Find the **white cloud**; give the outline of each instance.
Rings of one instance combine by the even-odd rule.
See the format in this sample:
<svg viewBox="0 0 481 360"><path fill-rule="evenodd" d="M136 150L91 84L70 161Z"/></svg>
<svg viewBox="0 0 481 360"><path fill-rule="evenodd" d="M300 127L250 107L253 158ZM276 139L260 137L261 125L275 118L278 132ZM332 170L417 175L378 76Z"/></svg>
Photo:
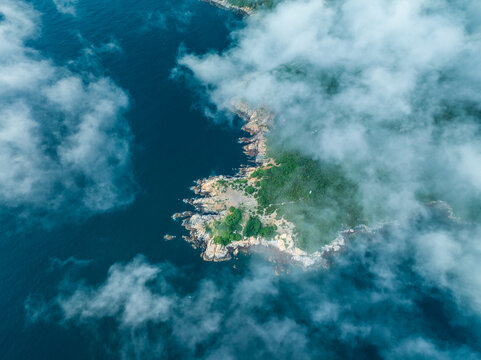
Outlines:
<svg viewBox="0 0 481 360"><path fill-rule="evenodd" d="M451 345L433 337L430 326L437 327L437 320L425 315L419 299L429 295L443 303L442 313L452 322L462 323L472 316L481 317L481 284L478 280L481 269L476 261L480 257L481 161L481 35L480 6L476 0L443 1L337 0L333 1L285 0L272 11L260 12L246 20L246 26L234 33L232 46L224 52L201 55L181 54L179 64L190 70L205 88L210 99L219 111L230 111L233 103L240 101L270 109L277 115L271 139L314 158L339 164L360 189L364 208L370 215L379 211L398 224L387 227L377 241L353 241L351 253L342 263L340 273L333 270L340 279L321 280L317 287L296 289L306 291L319 300L302 302L302 306L308 306L315 321L330 324L335 318L335 334L354 343L360 338L375 344L389 358L479 358L479 351ZM447 201L465 222L446 224L447 218L436 206L425 207L420 192ZM268 296L252 284L248 288L260 295L260 301L267 301ZM356 278L355 269L366 271L365 278ZM272 283L263 284L259 275L255 281L268 290ZM474 338L479 332L477 325L470 323ZM363 281L370 285L368 290L362 287ZM393 343L403 344L394 350Z"/></svg>
<svg viewBox="0 0 481 360"><path fill-rule="evenodd" d="M175 7L167 6L163 10L150 11L139 14L143 19L144 25L141 31L148 31L157 30L163 31L167 30L184 31L191 20L193 15L191 8L192 4L190 2L178 3Z"/></svg>
<svg viewBox="0 0 481 360"><path fill-rule="evenodd" d="M440 349L434 344L427 340L422 338L412 338L404 341L391 352L385 355L392 359L420 359L447 360L472 360L479 359L479 356L470 352L469 349L461 347L461 348L453 350L449 349L446 350Z"/></svg>
<svg viewBox="0 0 481 360"><path fill-rule="evenodd" d="M158 29L163 30L167 29L167 15L162 12L159 11L155 12L149 12L146 14L145 25L145 29Z"/></svg>
<svg viewBox="0 0 481 360"><path fill-rule="evenodd" d="M54 3L58 11L65 14L69 14L75 16L76 14L76 8L78 1L79 0L53 0Z"/></svg>
<svg viewBox="0 0 481 360"><path fill-rule="evenodd" d="M271 13L259 14L247 20L247 26L235 34L235 45L223 54L198 57L187 55L180 60L202 81L209 85L211 100L222 110L229 109L232 99L245 99L253 104L265 104L278 114L278 127L273 135L313 157L338 161L362 189L366 206L381 205L404 218L366 239L356 239L328 272L306 274L294 272L277 278L269 266L242 268L244 275L230 271L212 273L199 280L194 275L195 290L181 289L187 279L172 278L165 264L151 265L141 258L111 267L104 282L95 286L68 278L55 299L35 305L45 315L67 325L91 326L105 318L116 321L124 358L161 357L170 351L182 353L187 358L297 358L343 358L367 351L389 358L481 359L479 344L481 305L480 229L476 224L456 223L439 214L443 206L421 208L415 192L427 189L444 195L463 208L469 199L479 196L479 125L468 104L480 104L480 81L479 7L472 1L363 1L359 0L329 1L287 1ZM96 179L84 166L94 157L82 144L105 123L93 120L91 114L114 121L115 106L112 98L96 88L97 82L88 85L65 77L45 88L45 98L65 113L81 111L83 120L74 135L63 138L61 161ZM78 105L63 89L69 89L88 104L75 111ZM90 92L107 99L98 107L88 102ZM32 302L25 305L33 321L41 318ZM391 180L386 183L378 180L380 170ZM25 111L25 129L31 123ZM77 121L74 115L64 121Z"/></svg>
<svg viewBox="0 0 481 360"><path fill-rule="evenodd" d="M58 303L64 314L66 320L77 319L82 322L109 316L119 315L121 326L132 327L143 325L148 321L162 321L167 319L173 302L167 297L153 293L147 285L148 282L153 280L159 275L160 269L155 266L147 264L141 257L137 257L130 263L124 266L119 264L111 267L107 281L97 289L93 290L86 287L80 287L69 298L59 298Z"/></svg>
<svg viewBox="0 0 481 360"><path fill-rule="evenodd" d="M395 232L381 241L359 241L328 271L308 274L300 270L276 277L271 265L252 262L243 275L233 273L224 268L222 277L212 273L193 279L187 269L174 268L167 264L150 264L142 257L138 256L128 263L117 263L110 268L105 281L96 285L88 285L69 274L60 285L58 296L46 302L30 297L25 305L29 322L56 321L65 326L78 326L94 330L107 319L116 321L115 334L121 341L120 356L124 358L166 357L170 354L180 352L187 358L218 358L241 359L254 352L254 358L347 358L345 354L360 353L370 346L384 357L396 359L416 359L423 356L435 359L481 359L481 351L477 346L481 308L472 305L479 292L473 297L471 291L479 288L476 284L479 267L473 260L479 257L479 251L467 257L457 249L464 246L456 233L443 235L446 246L441 245L438 233L429 233L420 241L412 237L409 231ZM460 338L450 336L451 332L467 334ZM431 299L436 299L435 304L424 304ZM445 315L431 317L440 310ZM432 328L444 328L440 334ZM106 347L110 339L103 339ZM186 280L189 290L185 291Z"/></svg>
<svg viewBox="0 0 481 360"><path fill-rule="evenodd" d="M445 231L437 231L431 232L421 235L414 245L416 252L415 257L418 270L425 278L430 283L434 283L437 287L449 289L458 300L461 306L467 310L473 310L481 316L481 279L479 275L481 272L481 263L478 261L481 256L481 244L479 240L479 235L480 231L479 227L468 231L453 233Z"/></svg>
<svg viewBox="0 0 481 360"><path fill-rule="evenodd" d="M21 2L5 1L0 4L0 13L4 18L0 23L0 165L2 169L0 176L0 200L4 206L13 207L26 205L38 209L55 211L71 205L70 213L73 217L77 211L101 212L131 202L133 198L133 183L130 172L130 144L131 136L128 124L122 116L128 107L128 97L111 79L104 77L95 77L89 74L79 75L43 57L41 53L25 44L31 38L38 35L39 15L30 7Z"/></svg>
<svg viewBox="0 0 481 360"><path fill-rule="evenodd" d="M478 157L481 152L480 121L475 117L481 106L481 86L479 18L474 17L473 9L480 10L475 1L456 2L423 0L407 1L374 0L367 3L361 0L318 1L291 0L282 2L272 11L259 13L246 20L246 26L234 33L232 47L220 54L184 55L179 59L180 64L190 69L199 81L206 85L211 100L221 112L230 109L232 102L243 100L254 106L264 105L278 115L272 139L315 158L340 164L351 179L361 187L363 206L368 213L374 213L381 209L392 218L407 216L418 210L417 193L433 192L450 202L456 209L465 207L465 199L480 195ZM390 174L386 179L380 179L379 174Z"/></svg>

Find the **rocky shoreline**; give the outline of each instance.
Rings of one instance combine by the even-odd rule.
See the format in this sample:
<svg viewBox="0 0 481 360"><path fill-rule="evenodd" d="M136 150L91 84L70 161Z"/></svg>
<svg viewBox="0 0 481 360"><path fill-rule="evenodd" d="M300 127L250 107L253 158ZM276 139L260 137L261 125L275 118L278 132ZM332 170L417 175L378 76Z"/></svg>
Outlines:
<svg viewBox="0 0 481 360"><path fill-rule="evenodd" d="M243 165L234 176L219 175L196 181L196 185L190 188L198 196L190 199L184 199L184 202L194 207L196 211L186 211L172 215L174 220L182 219L182 226L189 231L189 235L182 238L201 250L201 257L207 261L229 261L240 252L255 251L260 253L273 263L297 265L305 269L310 269L322 267L328 268L331 262L330 258L345 249L350 238L355 234L372 232L367 227L361 226L340 232L336 238L316 252L308 253L296 246L297 238L294 224L274 213L269 215L264 214L259 216L261 223L276 227L276 235L268 239L258 235L231 242L224 246L214 241L214 237L208 230L210 225L226 217L229 212L229 208L241 206L251 210L257 207L257 201L254 195L245 192L245 187L254 184L251 174L259 168L267 166L276 166L275 161L267 157L266 135L274 120L274 115L263 109L252 109L245 104L238 104L231 110L244 120L243 128L250 136L240 138L239 142L243 144L244 152L254 165ZM202 0L218 7L240 13L247 16L254 14L254 8L235 6L227 0ZM244 187L240 186L241 181Z"/></svg>
<svg viewBox="0 0 481 360"><path fill-rule="evenodd" d="M184 202L194 207L195 211L186 211L172 215L174 220L182 219L182 227L189 231L189 235L182 238L201 250L201 257L206 261L228 261L242 252L254 251L262 254L270 261L283 265L297 265L305 269L328 268L332 261L332 256L344 250L354 236L374 235L382 230L386 224L378 224L376 228L362 225L339 232L337 237L318 251L308 253L298 247L295 225L275 213L269 214L263 213L258 216L263 225L275 226L275 235L268 238L259 235L241 238L223 245L214 240L214 236L209 229L211 225L225 218L229 213L229 209L241 207L251 212L258 207L256 196L245 191L247 187L256 185L252 175L257 169L276 165L275 161L267 156L266 135L274 120L274 115L263 109L253 109L244 104L238 104L231 110L245 121L242 129L250 135L239 139L245 153L254 165L243 165L234 176L220 175L198 180L191 189L198 196L190 199L184 199ZM459 223L450 207L441 200L424 204L426 208L437 212L443 218ZM225 0L203 0L216 6L248 15L253 14L254 8L236 6ZM174 236L166 235L164 240L173 240ZM396 222L390 222L391 226L396 226Z"/></svg>
<svg viewBox="0 0 481 360"><path fill-rule="evenodd" d="M250 7L246 6L242 7L231 4L228 0L202 0L220 8L236 12L246 16L252 15L254 11L254 9Z"/></svg>
<svg viewBox="0 0 481 360"><path fill-rule="evenodd" d="M273 159L267 158L266 135L274 120L274 115L263 109L251 109L245 104L237 104L232 111L245 121L242 130L247 132L250 136L240 138L239 142L244 144L243 148L244 152L252 162L251 166L243 165L234 176L220 175L198 180L191 189L198 196L190 199L184 199L184 202L194 207L196 211L186 211L172 215L174 220L182 219L182 226L189 231L189 236L182 236L182 238L201 250L201 257L206 261L229 261L240 252L255 251L260 253L273 263L297 265L305 269L310 269L322 267L329 268L331 256L345 249L350 238L355 234L371 232L366 226L360 226L355 229L348 229L339 233L337 237L318 251L312 253L308 253L296 246L297 238L294 224L274 213L269 215L264 214L259 217L263 224L275 225L277 230L275 236L268 239L258 235L231 242L225 246L215 242L213 235L208 232L209 224L224 218L229 212L228 208L242 206L248 209L253 209L258 205L255 197L246 193L243 188L235 185L241 182L254 185L251 174L258 169L265 166L276 166ZM202 0L218 7L240 13L247 16L254 14L254 8L235 6L227 0Z"/></svg>
<svg viewBox="0 0 481 360"><path fill-rule="evenodd" d="M277 230L274 236L268 239L258 235L231 242L225 246L215 242L214 237L208 230L210 225L219 220L223 219L228 214L231 207L241 207L248 210L255 209L258 205L255 196L247 193L244 189L256 181L250 175L257 169L264 166L273 166L273 160L266 156L266 134L272 124L274 116L268 112L261 109L252 110L243 104L235 107L235 112L243 119L245 123L242 129L251 135L238 140L244 144L244 151L254 164L250 166L241 167L235 175L231 176L220 175L198 180L192 188L197 197L190 199L185 199L184 202L193 206L196 210L173 214L173 219L182 219L182 226L189 231L189 236L182 236L195 247L202 250L202 258L207 261L227 261L240 252L253 251L258 251L266 255L270 260L299 265L303 268L329 267L329 257L345 248L348 238L358 231L366 231L365 227L355 230L350 229L339 233L338 237L318 251L309 254L296 246L297 239L295 225L274 213L269 215L265 214L259 216L262 223L268 225L275 226Z"/></svg>

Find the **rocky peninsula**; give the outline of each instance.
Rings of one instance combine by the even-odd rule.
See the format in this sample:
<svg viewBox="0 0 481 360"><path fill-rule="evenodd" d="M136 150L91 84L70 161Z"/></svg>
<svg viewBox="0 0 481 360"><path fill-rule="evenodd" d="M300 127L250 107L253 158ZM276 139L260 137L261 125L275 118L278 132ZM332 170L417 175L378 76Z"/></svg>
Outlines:
<svg viewBox="0 0 481 360"><path fill-rule="evenodd" d="M274 262L298 265L305 269L321 267L328 268L333 255L346 248L351 238L360 235L373 235L384 230L384 225L397 226L397 222L379 222L376 227L363 225L369 223L357 201L357 188L337 167L319 163L295 153L268 149L266 137L273 125L276 116L265 109L252 107L240 101L231 108L244 122L242 129L249 135L239 139L252 164L243 166L232 176L218 175L196 181L196 185L190 188L197 196L183 201L194 207L194 211L186 211L174 214L173 219L182 219L182 226L190 232L183 238L202 251L201 256L205 261L224 261L232 259L240 252L259 251ZM204 0L217 6L249 15L253 13L257 6L269 6L269 1L219 0ZM429 213L454 222L458 222L449 206L441 201L423 203ZM174 236L166 235L166 240L171 240ZM324 212L332 216L318 215ZM291 204L296 210L292 211Z"/></svg>
<svg viewBox="0 0 481 360"><path fill-rule="evenodd" d="M370 232L364 225L353 228L345 223L340 231L316 251L308 251L300 247L299 232L294 222L288 220L284 214L280 214L280 204L274 204L258 195L263 191L261 184L262 174L280 168L283 164L267 155L266 135L273 124L275 116L265 109L253 108L244 103L238 103L231 108L244 122L242 129L250 135L239 139L243 146L244 152L253 164L242 166L234 176L220 175L198 180L191 190L198 196L190 199L184 199L184 202L193 206L195 210L174 214L173 218L182 220L183 227L189 231L189 236L183 236L183 238L202 251L201 257L207 261L224 261L229 260L240 252L255 251L261 252L272 261L298 265L304 268L328 267L331 255L344 249L350 237L357 233ZM258 6L269 6L273 3L269 0L250 1L240 0L203 0L221 8L238 12L250 16ZM303 196L295 200L303 201L307 197Z"/></svg>
<svg viewBox="0 0 481 360"><path fill-rule="evenodd" d="M329 256L343 249L349 237L356 232L366 230L362 227L356 230L350 229L340 232L336 238L317 251L308 252L298 247L298 236L295 225L276 211L270 212L261 209L256 193L260 179L254 175L260 169L268 169L279 165L275 160L267 156L266 135L275 117L266 110L260 109L253 110L244 104L238 104L234 110L244 121L242 129L250 135L238 140L244 144L244 152L251 160L253 165L241 167L235 175L231 176L220 175L198 180L192 189L198 197L183 200L193 206L196 210L174 214L173 219L182 219L182 225L191 233L185 239L201 250L203 259L207 261L228 261L240 251L254 250L264 252L271 260L297 264L304 268L329 267ZM249 233L251 226L254 230Z"/></svg>

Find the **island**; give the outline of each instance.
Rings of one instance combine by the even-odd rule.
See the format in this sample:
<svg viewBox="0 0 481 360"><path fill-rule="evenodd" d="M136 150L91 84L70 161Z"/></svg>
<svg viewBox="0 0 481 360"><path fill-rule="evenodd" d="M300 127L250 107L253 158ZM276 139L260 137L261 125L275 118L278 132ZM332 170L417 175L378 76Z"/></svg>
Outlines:
<svg viewBox="0 0 481 360"><path fill-rule="evenodd" d="M207 261L225 261L237 256L241 252L261 252L270 260L280 263L297 265L305 269L328 268L334 259L333 255L343 251L354 239L367 238L371 239L381 238L382 234L395 228L400 224L384 207L364 208L365 202L358 184L341 164L313 158L278 140L283 137L276 136L276 123L282 121L282 117L272 113L268 108L251 104L241 99L232 99L230 110L242 120L246 136L239 139L250 163L240 167L234 175L218 175L198 180L191 189L197 196L183 201L195 209L174 214L172 218L181 220L183 226L190 234L182 237L200 250L202 258ZM451 224L461 224L448 204L433 195L424 197L420 193L419 200L425 211L426 216ZM248 15L264 7L273 7L274 1L250 0L207 0L218 6ZM279 75L284 72L293 73L293 64L279 68Z"/></svg>
<svg viewBox="0 0 481 360"><path fill-rule="evenodd" d="M350 181L339 166L314 160L291 149L285 148L268 137L274 127L276 116L268 110L237 101L230 109L241 118L244 124L242 128L248 136L239 139L251 163L240 167L234 176L220 175L198 180L191 189L197 196L183 201L195 209L174 214L173 219L181 219L183 227L190 233L183 238L202 251L201 256L206 261L228 261L240 252L255 251L261 252L273 261L298 265L303 268L329 267L333 255L343 250L352 236L372 231L358 201L358 190L356 184ZM259 8L273 6L273 0L204 0L217 6L249 15Z"/></svg>
<svg viewBox="0 0 481 360"><path fill-rule="evenodd" d="M195 211L188 211L174 214L173 218L182 220L182 225L191 233L183 238L202 250L203 259L209 261L228 261L240 251L256 250L264 253L273 260L299 265L304 268L329 267L330 255L340 251L345 247L348 239L356 233L370 231L367 227L361 224L360 209L355 208L351 199L355 199L355 186L342 177L336 168L324 167L316 161L305 158L291 150L287 152L274 147L274 152L266 139L276 117L264 109L252 109L246 104L240 103L232 108L244 122L243 130L250 135L239 139L244 145L244 151L254 164L242 166L234 176L220 175L198 180L192 189L198 197L183 200L194 207ZM312 214L311 222L305 219L310 215L304 213L310 206L327 209L336 205L336 216L317 219L317 214ZM313 243L307 238L313 235L311 230L302 228L306 225L314 224L319 225L315 232L322 235Z"/></svg>

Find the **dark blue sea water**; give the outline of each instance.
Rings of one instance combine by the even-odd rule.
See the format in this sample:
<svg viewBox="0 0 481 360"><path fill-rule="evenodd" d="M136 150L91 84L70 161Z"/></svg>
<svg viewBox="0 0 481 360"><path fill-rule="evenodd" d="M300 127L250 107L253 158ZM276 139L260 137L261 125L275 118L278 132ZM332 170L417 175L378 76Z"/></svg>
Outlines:
<svg viewBox="0 0 481 360"><path fill-rule="evenodd" d="M97 51L74 70L108 76L129 95L130 107L126 116L132 132L133 176L138 186L135 202L105 213L52 224L48 227L36 225L14 231L15 226L4 221L0 227L0 360L173 358L306 359L452 359L478 359L481 352L481 323L475 313L463 309L453 294L423 280L412 264L409 249L397 252L389 244L389 236L366 247L361 240L359 247L344 255L330 271L275 276L272 267L258 259L242 258L236 263L208 263L201 260L199 253L179 237L186 233L171 218L172 213L189 209L181 200L192 195L189 189L194 180L214 174L229 174L246 160L237 141L242 134L237 124L216 123L204 115L204 90L187 77L172 77L180 51L203 54L224 49L231 44L230 31L244 24L238 16L195 0L120 0L108 1L78 0L75 16L59 13L51 0L37 0L29 2L41 15L41 34L28 43L59 66L67 66L71 60L82 59L86 48L98 48L113 41L121 51ZM171 284L177 302L187 301L191 306L179 306L170 322L153 321L140 328L123 328L109 316L80 324L63 320L61 316L44 312L42 321L33 322L26 309L27 303L47 304L57 297L63 284L71 278L95 286L104 282L112 264L130 262L139 253L151 264L169 263L179 272ZM220 321L202 338L203 320L220 317ZM391 284L383 278L379 263L395 274ZM57 265L69 259L86 260L86 266ZM178 239L166 242L162 238L165 233L177 235ZM121 351L127 343L138 352ZM201 293L201 283L214 290Z"/></svg>
<svg viewBox="0 0 481 360"><path fill-rule="evenodd" d="M41 293L47 296L55 294L61 273L53 273L49 270L52 259L65 259L72 257L93 261L83 275L91 281L101 281L112 264L118 261L128 261L137 254L144 254L151 262L168 261L180 266L187 266L193 277L202 276L202 272L209 272L212 265L202 262L198 253L182 240L166 242L162 237L166 232L180 237L183 233L179 225L170 219L173 212L187 209L181 200L192 195L189 189L195 179L218 173L229 173L243 162L244 158L237 140L241 133L238 127L216 125L204 116L202 108L196 105L200 98L185 81L170 78L181 47L193 52L219 51L228 45L229 27L238 26L239 18L201 2L178 0L167 1L141 0L101 1L79 0L75 17L58 13L52 1L31 1L41 14L42 34L29 44L60 65L82 56L82 50L89 44L96 46L115 40L122 50L118 52L98 54L94 65L88 70L103 73L128 92L131 105L126 115L133 134L133 173L139 188L135 202L126 208L45 230L38 227L9 236L2 236L0 242L0 359L86 359L96 352L88 342L92 340L79 330L47 326L27 326L25 319L24 302L30 294ZM164 25L157 26L148 20L151 13L169 14ZM176 21L176 10L181 14L190 11L188 22Z"/></svg>

